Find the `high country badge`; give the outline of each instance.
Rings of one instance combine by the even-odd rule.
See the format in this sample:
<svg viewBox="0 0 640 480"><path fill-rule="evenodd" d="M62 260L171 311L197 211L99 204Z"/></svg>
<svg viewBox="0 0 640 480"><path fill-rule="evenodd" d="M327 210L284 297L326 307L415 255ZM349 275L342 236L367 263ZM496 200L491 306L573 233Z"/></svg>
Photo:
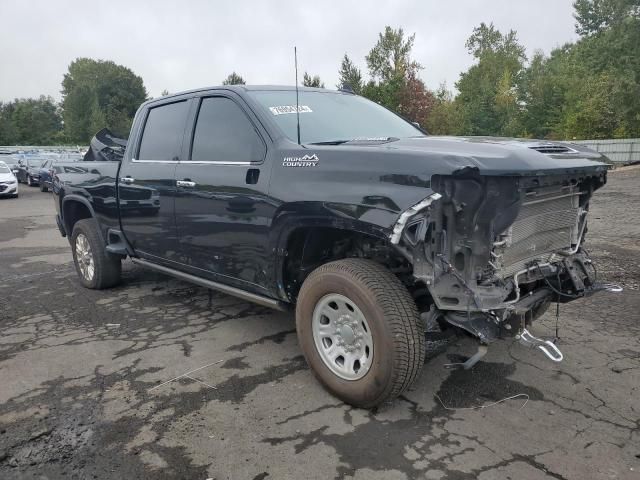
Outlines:
<svg viewBox="0 0 640 480"><path fill-rule="evenodd" d="M282 162L283 167L316 167L319 161L317 154L308 155L308 154L301 157L284 157Z"/></svg>

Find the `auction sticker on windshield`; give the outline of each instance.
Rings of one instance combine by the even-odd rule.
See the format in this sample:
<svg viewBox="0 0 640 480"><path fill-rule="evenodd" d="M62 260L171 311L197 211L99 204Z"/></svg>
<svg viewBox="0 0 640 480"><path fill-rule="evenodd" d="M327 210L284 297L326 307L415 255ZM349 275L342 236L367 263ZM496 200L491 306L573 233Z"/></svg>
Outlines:
<svg viewBox="0 0 640 480"><path fill-rule="evenodd" d="M277 106L269 107L269 109L273 115L292 114L296 113L296 105L285 105L283 106ZM304 105L299 105L297 109L298 113L312 113L312 109L308 106Z"/></svg>

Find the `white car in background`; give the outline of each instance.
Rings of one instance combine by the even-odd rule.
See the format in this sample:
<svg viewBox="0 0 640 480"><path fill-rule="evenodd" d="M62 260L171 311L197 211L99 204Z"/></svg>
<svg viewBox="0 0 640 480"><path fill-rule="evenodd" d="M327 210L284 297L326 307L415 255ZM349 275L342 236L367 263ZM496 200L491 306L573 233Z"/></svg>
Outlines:
<svg viewBox="0 0 640 480"><path fill-rule="evenodd" d="M18 197L18 182L16 177L12 170L7 166L5 162L0 161L0 197L10 196L14 197Z"/></svg>

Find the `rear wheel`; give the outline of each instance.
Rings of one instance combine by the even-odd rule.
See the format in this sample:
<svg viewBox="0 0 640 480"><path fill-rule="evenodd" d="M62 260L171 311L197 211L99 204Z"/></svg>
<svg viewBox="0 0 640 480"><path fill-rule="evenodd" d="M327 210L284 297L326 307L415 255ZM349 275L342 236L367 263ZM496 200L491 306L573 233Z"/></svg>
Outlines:
<svg viewBox="0 0 640 480"><path fill-rule="evenodd" d="M304 355L320 382L333 394L344 401L358 407L370 408L397 397L412 384L421 370L425 356L425 341L424 328L414 301L405 286L383 266L365 259L347 259L328 263L318 268L307 277L299 293L296 311L296 321L299 341Z"/></svg>
<svg viewBox="0 0 640 480"><path fill-rule="evenodd" d="M121 258L106 251L106 247L100 234L98 225L95 219L84 219L78 221L74 226L71 241L74 262L78 275L83 286L93 289L102 289L111 287L119 283L121 274Z"/></svg>

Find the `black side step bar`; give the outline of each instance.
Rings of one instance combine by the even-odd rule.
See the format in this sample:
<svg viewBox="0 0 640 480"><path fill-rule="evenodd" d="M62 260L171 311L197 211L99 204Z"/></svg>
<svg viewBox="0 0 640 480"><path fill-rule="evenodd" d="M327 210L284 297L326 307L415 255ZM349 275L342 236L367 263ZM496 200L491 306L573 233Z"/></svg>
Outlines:
<svg viewBox="0 0 640 480"><path fill-rule="evenodd" d="M264 296L244 291L240 289L205 279L164 266L159 265L139 258L131 258L132 262L142 266L177 278L192 283L243 299L267 307L282 311L290 311L290 304Z"/></svg>

